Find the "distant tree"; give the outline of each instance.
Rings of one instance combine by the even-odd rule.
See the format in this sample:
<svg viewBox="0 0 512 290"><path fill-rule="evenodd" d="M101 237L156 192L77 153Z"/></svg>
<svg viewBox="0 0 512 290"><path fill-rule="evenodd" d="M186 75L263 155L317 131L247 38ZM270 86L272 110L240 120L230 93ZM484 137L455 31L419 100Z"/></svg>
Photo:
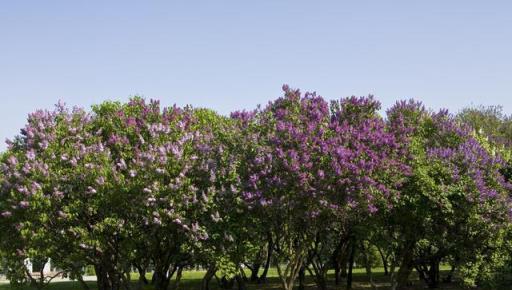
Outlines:
<svg viewBox="0 0 512 290"><path fill-rule="evenodd" d="M480 106L476 107L465 108L457 114L457 119L470 126L474 129L476 133L481 134L489 138L490 142L508 147L512 146L512 118L503 113L503 108L500 106L487 106L489 107Z"/></svg>

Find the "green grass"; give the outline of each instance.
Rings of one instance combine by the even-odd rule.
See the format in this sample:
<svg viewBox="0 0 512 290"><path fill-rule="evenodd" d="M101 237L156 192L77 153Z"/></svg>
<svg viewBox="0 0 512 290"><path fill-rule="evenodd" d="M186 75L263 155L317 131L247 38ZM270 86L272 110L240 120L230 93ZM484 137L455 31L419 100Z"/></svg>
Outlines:
<svg viewBox="0 0 512 290"><path fill-rule="evenodd" d="M180 289L185 290L195 290L200 289L201 280L205 271L185 271L183 275ZM275 269L270 269L269 274L269 281L264 285L260 285L247 283L247 290L280 290L279 281L277 277L277 273ZM354 270L354 279L353 290L370 290L371 288L364 270L358 268ZM71 281L72 282L52 282L45 290L81 290L79 283ZM389 277L384 276L383 268L376 268L372 270L374 273L374 279L380 290L389 289ZM345 289L345 280L342 281L342 285L338 286L333 285L333 273L329 272L329 290L340 290ZM411 280L412 284L410 290L425 289L424 285L417 279L416 275L412 275ZM442 284L439 289L459 290L464 289L454 284ZM306 277L307 290L317 289L311 277ZM220 290L214 278L213 278L210 285L212 290ZM8 284L0 284L0 290L14 289ZM97 288L95 282L87 282L92 290ZM33 288L27 287L21 287L20 290L28 290ZM137 279L135 274L132 278ZM151 286L144 289L151 289Z"/></svg>

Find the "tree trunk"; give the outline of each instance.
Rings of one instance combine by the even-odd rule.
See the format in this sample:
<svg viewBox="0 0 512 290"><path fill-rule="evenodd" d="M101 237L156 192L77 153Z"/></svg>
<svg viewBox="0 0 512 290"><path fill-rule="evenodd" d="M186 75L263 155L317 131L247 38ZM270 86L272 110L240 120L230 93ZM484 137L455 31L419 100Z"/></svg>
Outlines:
<svg viewBox="0 0 512 290"><path fill-rule="evenodd" d="M234 284L234 279L227 279L226 276L223 276L220 280L220 285L222 289L232 289Z"/></svg>
<svg viewBox="0 0 512 290"><path fill-rule="evenodd" d="M334 251L332 257L332 262L334 270L335 285L340 285L341 281L342 264L347 261L344 261L344 257L346 249L346 243L344 238L342 238Z"/></svg>
<svg viewBox="0 0 512 290"><path fill-rule="evenodd" d="M303 265L304 259L303 255L301 253L297 253L291 257L288 262L284 270L281 267L279 261L276 261L276 266L279 277L281 281L281 285L284 290L292 290L295 282L301 269Z"/></svg>
<svg viewBox="0 0 512 290"><path fill-rule="evenodd" d="M294 285L294 281L289 281L291 282L286 283L283 288L283 290L293 290Z"/></svg>
<svg viewBox="0 0 512 290"><path fill-rule="evenodd" d="M247 289L245 283L245 281L241 275L236 275L235 278L237 283L238 289L239 290L245 290Z"/></svg>
<svg viewBox="0 0 512 290"><path fill-rule="evenodd" d="M152 285L154 286L155 290L167 290L170 284L170 281L176 270L174 267L172 270L165 266L161 265L155 265L155 269L152 280Z"/></svg>
<svg viewBox="0 0 512 290"><path fill-rule="evenodd" d="M311 267L306 267L310 275L310 276L314 277L314 280L319 290L326 290L327 288L327 275L328 269L327 265L321 263L323 262L321 261L313 259L312 260L310 264ZM321 259L318 257L317 255L318 259Z"/></svg>
<svg viewBox="0 0 512 290"><path fill-rule="evenodd" d="M338 261L333 261L334 273L335 281L335 285L339 286L341 278L340 275L340 267Z"/></svg>
<svg viewBox="0 0 512 290"><path fill-rule="evenodd" d="M346 246L340 259L341 267L340 271L341 269L340 277L345 278L348 276L347 269L350 257L350 252L351 250L350 245L350 241L348 241L348 243Z"/></svg>
<svg viewBox="0 0 512 290"><path fill-rule="evenodd" d="M396 275L392 275L392 285L391 290L399 290L403 289L407 284L409 277L413 267L413 244L406 247L403 254L401 261L400 267Z"/></svg>
<svg viewBox="0 0 512 290"><path fill-rule="evenodd" d="M327 282L325 278L325 275L317 275L315 279L316 284L318 289L321 290L326 290L327 288Z"/></svg>
<svg viewBox="0 0 512 290"><path fill-rule="evenodd" d="M430 265L428 273L428 287L432 289L437 288L439 285L439 279L440 275L439 270L439 259L435 258L431 258Z"/></svg>
<svg viewBox="0 0 512 290"><path fill-rule="evenodd" d="M450 283L452 282L453 276L455 272L456 268L452 263L450 271L447 276L443 279L443 282Z"/></svg>
<svg viewBox="0 0 512 290"><path fill-rule="evenodd" d="M305 284L304 286L305 280L305 268L303 265L299 271L298 279L299 281L298 289L300 290L304 290L305 288Z"/></svg>
<svg viewBox="0 0 512 290"><path fill-rule="evenodd" d="M144 285L148 285L149 283L148 279L146 277L146 269L141 266L137 264L134 265L137 270L139 274L139 281L141 281Z"/></svg>
<svg viewBox="0 0 512 290"><path fill-rule="evenodd" d="M103 269L103 267L96 265L95 266L95 271L97 279L97 286L98 290L109 290L110 285L108 283L108 276Z"/></svg>
<svg viewBox="0 0 512 290"><path fill-rule="evenodd" d="M95 269L97 278L97 282L98 290L119 290L121 285L121 277L115 273L114 272L113 270L109 271L105 265L95 265Z"/></svg>
<svg viewBox="0 0 512 290"><path fill-rule="evenodd" d="M251 272L250 281L253 282L257 282L259 279L258 275L259 273L260 267L261 269L261 265L260 263L256 263L251 269L250 267Z"/></svg>
<svg viewBox="0 0 512 290"><path fill-rule="evenodd" d="M84 290L90 290L90 288L88 284L84 281L82 275L80 275L82 274L78 275L77 279L81 285Z"/></svg>
<svg viewBox="0 0 512 290"><path fill-rule="evenodd" d="M273 252L274 245L271 233L268 233L267 235L268 245L267 252L267 256L263 272L258 281L259 283L263 283L266 282L268 271L270 267L271 263L272 256Z"/></svg>
<svg viewBox="0 0 512 290"><path fill-rule="evenodd" d="M381 247L377 247L378 250L381 257L382 262L384 270L384 275L387 276L389 275L388 266L388 260L386 256L385 256L383 252L380 248Z"/></svg>
<svg viewBox="0 0 512 290"><path fill-rule="evenodd" d="M370 261L368 254L368 250L369 248L365 247L364 242L361 243L361 248L363 252L363 254L365 266L367 277L368 275L369 282L373 290L376 290L377 288L377 287L374 282L373 279L372 271Z"/></svg>
<svg viewBox="0 0 512 290"><path fill-rule="evenodd" d="M427 260L428 261L422 260L416 264L416 268L418 273L421 280L424 281L428 288L433 289L439 287L440 277L440 269L439 271L440 258L434 257Z"/></svg>
<svg viewBox="0 0 512 290"><path fill-rule="evenodd" d="M209 290L209 283L215 274L216 270L215 266L210 266L205 274L205 275L202 280L201 286L201 290Z"/></svg>
<svg viewBox="0 0 512 290"><path fill-rule="evenodd" d="M347 289L352 289L353 275L353 269L355 254L356 247L355 246L355 242L353 238L352 241L350 243L350 251L348 264L349 270L348 268L347 283Z"/></svg>
<svg viewBox="0 0 512 290"><path fill-rule="evenodd" d="M178 289L181 281L183 268L182 266L177 266L176 277L172 286L171 289L174 290Z"/></svg>

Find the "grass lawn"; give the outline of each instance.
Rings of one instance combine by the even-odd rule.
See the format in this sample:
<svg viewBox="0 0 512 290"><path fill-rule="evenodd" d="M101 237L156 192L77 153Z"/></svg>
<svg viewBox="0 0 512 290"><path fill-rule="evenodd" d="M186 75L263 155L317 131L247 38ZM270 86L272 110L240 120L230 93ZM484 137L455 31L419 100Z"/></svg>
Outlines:
<svg viewBox="0 0 512 290"><path fill-rule="evenodd" d="M183 276L180 289L185 290L195 290L200 289L200 285L204 272L202 271L188 271L183 273ZM263 290L280 289L279 283L275 269L271 269L269 272L269 280L267 284L263 285L259 285L248 283L247 286L248 290L254 290L259 289ZM368 283L368 279L363 269L354 269L354 279L353 290L371 290L370 284ZM76 282L69 282L54 282L44 289L51 290L82 290L81 286ZM379 289L389 289L389 277L384 276L383 269L379 268L373 269L374 275L374 279L379 287ZM411 279L412 284L410 290L425 289L424 285L417 279L415 274ZM342 285L336 287L333 282L333 276L330 272L329 289L334 290L339 290L346 289L345 284L345 280L343 280ZM458 290L465 289L454 284L443 284L437 289ZM307 276L306 281L307 286L306 289L311 290L316 289L314 282ZM0 284L0 290L14 289L8 284ZM214 278L211 282L211 289L220 290ZM95 282L88 282L88 283L92 290L97 288ZM33 288L27 287L17 288L23 290L28 290ZM151 289L149 286L145 289Z"/></svg>

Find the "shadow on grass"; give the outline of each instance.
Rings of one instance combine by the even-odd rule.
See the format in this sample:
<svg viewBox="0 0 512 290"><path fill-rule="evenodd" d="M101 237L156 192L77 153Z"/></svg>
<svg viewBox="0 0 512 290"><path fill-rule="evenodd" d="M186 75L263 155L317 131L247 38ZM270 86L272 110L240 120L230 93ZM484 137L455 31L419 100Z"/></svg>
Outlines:
<svg viewBox="0 0 512 290"><path fill-rule="evenodd" d="M180 290L199 290L200 288L202 275L197 272L190 272L185 274L183 279L180 284ZM279 279L271 276L265 284L261 284L247 283L247 290L269 290L280 289ZM353 273L353 290L372 290L371 286L365 273L359 272ZM69 281L51 283L45 290L79 290L83 289L78 282ZM379 290L389 289L389 277L379 272L373 274L373 278ZM334 274L328 275L328 290L346 290L346 281L344 278L339 286L334 285ZM419 281L416 275L411 276L411 285L407 289L414 290L425 289L424 284ZM442 283L438 289L447 290L461 290L465 288L453 283ZM312 277L307 276L305 290L313 290L317 288ZM13 288L8 284L0 284L0 290L15 289L24 290L35 289L26 286L17 288ZM210 284L210 290L222 290L213 278ZM91 290L97 290L95 281L87 282ZM150 286L145 286L143 290L149 290L154 289ZM134 286L137 284L134 281Z"/></svg>

